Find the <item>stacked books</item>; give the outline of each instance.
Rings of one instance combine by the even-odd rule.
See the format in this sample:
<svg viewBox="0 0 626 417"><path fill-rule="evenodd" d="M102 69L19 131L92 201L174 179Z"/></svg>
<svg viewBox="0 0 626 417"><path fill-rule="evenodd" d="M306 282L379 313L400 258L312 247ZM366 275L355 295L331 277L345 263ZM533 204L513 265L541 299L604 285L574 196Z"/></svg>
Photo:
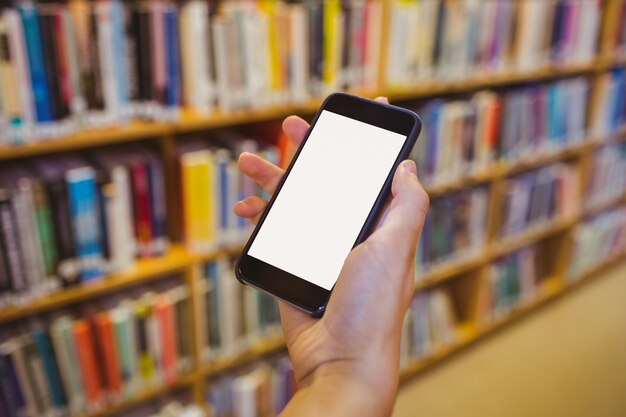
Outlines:
<svg viewBox="0 0 626 417"><path fill-rule="evenodd" d="M585 205L589 208L597 207L614 201L622 197L626 196L626 142L608 144L603 146L596 151L593 157L590 173L591 173L587 183L585 195Z"/></svg>
<svg viewBox="0 0 626 417"><path fill-rule="evenodd" d="M270 338L278 338L281 333L278 305L272 297L251 287L240 285L235 277L230 260L226 259L220 259L214 262L204 264L201 268L200 292L202 296L200 300L200 308L201 314L199 318L201 330L202 355L204 361L224 357L231 357L244 350Z"/></svg>
<svg viewBox="0 0 626 417"><path fill-rule="evenodd" d="M538 249L533 246L521 249L495 261L487 270L486 276L481 281L481 285L477 303L477 317L482 321L487 323L498 319L519 305L532 300L536 297L539 280L543 278L542 269L542 263L538 258Z"/></svg>
<svg viewBox="0 0 626 417"><path fill-rule="evenodd" d="M160 292L148 291L136 299L125 299L113 306L99 311L87 307L77 320L66 314L55 319L47 327L39 323L4 340L0 345L0 366L3 377L2 404L11 416L63 415L68 412L73 413L96 411L107 405L134 397L147 388L174 381L176 375L191 369L193 357L190 324L190 303L188 290L183 286L171 287Z"/></svg>
<svg viewBox="0 0 626 417"><path fill-rule="evenodd" d="M532 228L539 227L555 219L561 220L574 218L578 214L579 202L579 182L578 171L572 166L562 163L558 163L515 176L506 180L503 199L500 212L502 214L499 231L501 239L519 234Z"/></svg>
<svg viewBox="0 0 626 417"><path fill-rule="evenodd" d="M593 134L601 137L616 132L626 124L626 71L623 67L603 74L597 82L597 101L590 116L590 129Z"/></svg>
<svg viewBox="0 0 626 417"><path fill-rule="evenodd" d="M423 106L411 106L422 118L423 128L412 155L417 164L421 180L429 187L455 180L471 174L479 174L488 171L498 161L510 162L526 157L549 153L581 142L585 136L585 120L589 91L589 79L578 77L550 83L516 88L501 93L482 91L474 94L471 98L451 101L435 100Z"/></svg>
<svg viewBox="0 0 626 417"><path fill-rule="evenodd" d="M488 201L488 191L486 187L475 187L452 193L432 200L430 206L418 244L417 252L415 257L416 269L415 279L419 281L429 270L440 264L459 260L473 256L480 252L485 244Z"/></svg>
<svg viewBox="0 0 626 417"><path fill-rule="evenodd" d="M216 5L199 0L189 0L181 3L165 0L126 3L119 0L71 0L66 3L40 3L24 0L17 2L14 8L3 9L0 18L0 143L19 143L67 134L80 128L123 124L134 118L163 121L179 119L181 106L205 113L217 107L225 111L242 108L299 102L341 89L372 90L377 87L382 33L382 0L370 0L348 2L315 0L301 3L264 1L257 3L244 2L224 3L219 10L213 10Z"/></svg>
<svg viewBox="0 0 626 417"><path fill-rule="evenodd" d="M404 319L401 349L401 364L404 365L413 360L426 357L438 348L454 343L457 339L456 325L457 321L455 311L449 295L445 290L438 289L425 292L418 292L414 297Z"/></svg>
<svg viewBox="0 0 626 417"><path fill-rule="evenodd" d="M283 409L289 400L295 393L297 389L290 362L286 355L261 362L251 369L242 373L224 376L213 382L206 391L206 398L213 417L228 417L277 416Z"/></svg>
<svg viewBox="0 0 626 417"><path fill-rule="evenodd" d="M98 279L108 272L117 271L130 266L136 257L159 256L167 249L166 216L162 162L150 149L137 146L122 149L100 150L84 157L74 154L39 158L23 163L8 164L0 169L0 298L3 305L19 303L48 292L55 288Z"/></svg>
<svg viewBox="0 0 626 417"><path fill-rule="evenodd" d="M491 74L514 69L529 70L551 63L567 64L589 62L595 54L601 14L601 3L594 0L524 1L504 0L462 0L456 1L434 0L393 0L391 4L387 53L387 82L392 86L399 87L434 78L455 79L486 73Z"/></svg>
<svg viewBox="0 0 626 417"><path fill-rule="evenodd" d="M580 277L595 266L616 256L623 254L626 249L626 208L620 207L602 213L588 220L581 224L575 229L573 237L573 248L567 276L570 279L575 279Z"/></svg>
<svg viewBox="0 0 626 417"><path fill-rule="evenodd" d="M233 132L223 132L215 133L213 143L202 140L182 142L178 148L178 170L182 201L181 207L183 239L188 250L197 253L205 253L221 246L240 243L247 238L251 230L251 225L247 220L234 215L233 208L236 202L252 195L262 195L269 198L250 178L242 174L237 167L237 159L242 152L256 153L272 163L279 164L278 148L274 146L259 147L259 142L251 140Z"/></svg>

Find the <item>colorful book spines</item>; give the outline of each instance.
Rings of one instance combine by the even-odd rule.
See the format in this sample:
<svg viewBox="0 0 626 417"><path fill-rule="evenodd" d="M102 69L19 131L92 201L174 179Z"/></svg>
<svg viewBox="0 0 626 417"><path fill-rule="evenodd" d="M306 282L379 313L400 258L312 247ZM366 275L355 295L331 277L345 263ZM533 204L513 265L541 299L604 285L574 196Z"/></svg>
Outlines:
<svg viewBox="0 0 626 417"><path fill-rule="evenodd" d="M103 394L102 390L100 373L97 366L97 360L94 342L92 338L91 330L88 321L84 320L78 320L73 327L74 342L76 346L77 359L79 366L85 390L85 398L88 403L96 405L101 403L103 399Z"/></svg>

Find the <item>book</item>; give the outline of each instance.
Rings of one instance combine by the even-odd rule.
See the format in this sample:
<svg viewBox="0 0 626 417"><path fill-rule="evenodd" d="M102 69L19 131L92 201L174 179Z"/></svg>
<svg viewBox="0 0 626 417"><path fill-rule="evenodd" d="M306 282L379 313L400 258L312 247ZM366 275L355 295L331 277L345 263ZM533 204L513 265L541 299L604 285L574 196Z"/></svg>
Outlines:
<svg viewBox="0 0 626 417"><path fill-rule="evenodd" d="M626 211L622 206L602 212L588 219L575 228L572 239L573 248L566 276L571 282L579 278L586 272L592 270L594 266L600 265L604 261L610 260L615 256L623 254L626 243Z"/></svg>
<svg viewBox="0 0 626 417"><path fill-rule="evenodd" d="M585 188L585 196L584 203L587 208L592 208L609 203L623 197L626 192L626 150L626 143L611 143L604 145L596 150L594 154Z"/></svg>
<svg viewBox="0 0 626 417"><path fill-rule="evenodd" d="M428 356L437 348L452 344L457 340L456 329L456 316L452 302L448 293L443 288L427 291L421 291L414 295L403 322L403 328L400 359L401 364L405 365L414 360Z"/></svg>
<svg viewBox="0 0 626 417"><path fill-rule="evenodd" d="M213 416L218 417L226 417L232 415L240 416L271 415L278 415L283 409L291 397L295 394L296 388L293 372L289 360L286 356L281 355L264 360L249 369L238 373L223 375L209 385L205 392L205 397Z"/></svg>
<svg viewBox="0 0 626 417"><path fill-rule="evenodd" d="M431 201L430 206L418 244L418 249L415 256L416 262L415 280L418 281L429 271L436 268L438 264L453 262L474 256L482 250L486 241L487 207L489 195L486 187L474 187L435 198Z"/></svg>
<svg viewBox="0 0 626 417"><path fill-rule="evenodd" d="M543 167L537 170L527 172L507 179L505 188L506 192L500 209L502 213L499 234L501 238L513 236L535 227L539 227L553 220L560 220L572 218L577 214L579 203L579 181L578 172L572 167L563 162Z"/></svg>

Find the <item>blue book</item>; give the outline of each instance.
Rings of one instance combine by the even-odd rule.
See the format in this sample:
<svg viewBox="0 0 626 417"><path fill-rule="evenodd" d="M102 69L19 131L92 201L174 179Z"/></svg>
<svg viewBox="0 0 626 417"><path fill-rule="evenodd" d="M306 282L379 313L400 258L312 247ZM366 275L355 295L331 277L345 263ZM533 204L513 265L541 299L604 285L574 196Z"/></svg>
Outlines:
<svg viewBox="0 0 626 417"><path fill-rule="evenodd" d="M81 272L80 277L81 281L89 281L103 276L104 259L101 244L101 232L99 225L98 203L96 190L95 171L89 167L71 169L66 174L66 178L70 203L70 209L73 225L73 229Z"/></svg>
<svg viewBox="0 0 626 417"><path fill-rule="evenodd" d="M123 57L127 56L126 45L124 39L125 30L124 25L123 7L120 0L113 0L109 2L112 31L112 44L114 57ZM115 75L118 101L122 109L128 105L129 100L128 75L125 63L125 59L119 58L113 60Z"/></svg>
<svg viewBox="0 0 626 417"><path fill-rule="evenodd" d="M548 113L547 122L548 142L553 144L558 134L556 124L557 113L556 110L557 101L555 85L553 84L548 86L547 91L547 115Z"/></svg>
<svg viewBox="0 0 626 417"><path fill-rule="evenodd" d="M53 404L58 407L64 407L67 403L64 391L63 390L60 377L48 335L44 330L38 328L33 331L32 336L38 352L42 359L45 377Z"/></svg>
<svg viewBox="0 0 626 417"><path fill-rule="evenodd" d="M176 8L172 5L167 5L164 12L164 27L166 47L165 46L166 58L166 74L167 78L166 87L166 98L165 102L167 106L174 107L178 105L180 101L180 84L179 86L180 73L178 27L178 14Z"/></svg>
<svg viewBox="0 0 626 417"><path fill-rule="evenodd" d="M26 46L29 66L36 117L38 122L49 122L53 120L52 113L52 109L47 82L46 71L42 47L41 37L38 20L38 15L36 6L28 1L17 5L24 30L24 38Z"/></svg>
<svg viewBox="0 0 626 417"><path fill-rule="evenodd" d="M612 76L613 76L615 88L614 99L614 103L612 107L612 112L610 118L610 125L613 131L617 129L622 121L621 117L624 112L626 97L626 78L624 68L613 70Z"/></svg>
<svg viewBox="0 0 626 417"><path fill-rule="evenodd" d="M218 176L219 200L218 202L219 206L219 228L222 233L227 232L229 228L229 213L231 209L229 206L229 200L228 196L229 188L228 167L229 159L226 153L219 150L216 154L217 158L216 159Z"/></svg>

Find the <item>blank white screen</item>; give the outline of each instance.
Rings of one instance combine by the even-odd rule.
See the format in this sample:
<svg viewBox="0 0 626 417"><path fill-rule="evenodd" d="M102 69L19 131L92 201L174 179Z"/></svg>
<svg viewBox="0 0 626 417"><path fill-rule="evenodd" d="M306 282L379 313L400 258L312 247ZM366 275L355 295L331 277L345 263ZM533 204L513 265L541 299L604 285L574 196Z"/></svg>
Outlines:
<svg viewBox="0 0 626 417"><path fill-rule="evenodd" d="M344 262L350 252L405 141L406 136L324 110L318 119L297 160L249 250L249 255L326 289L330 290L338 278Z"/></svg>

